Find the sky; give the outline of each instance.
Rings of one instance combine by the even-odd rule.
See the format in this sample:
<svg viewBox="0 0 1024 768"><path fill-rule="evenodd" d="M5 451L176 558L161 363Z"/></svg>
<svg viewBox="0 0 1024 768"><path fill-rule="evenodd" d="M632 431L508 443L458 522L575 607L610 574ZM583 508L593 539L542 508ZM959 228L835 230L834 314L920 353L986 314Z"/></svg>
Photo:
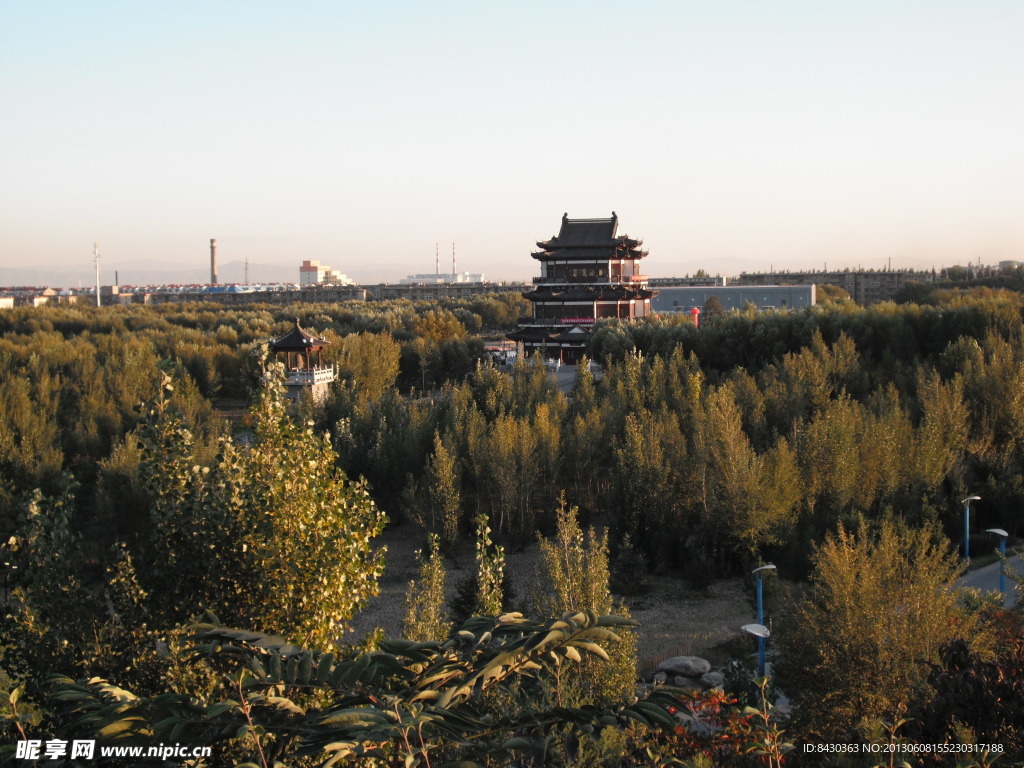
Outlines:
<svg viewBox="0 0 1024 768"><path fill-rule="evenodd" d="M102 0L0 0L0 267L91 268L93 242L99 242L104 269L209 264L209 238L217 238L219 260L291 265L313 258L364 283L433 271L436 243L446 271L454 242L460 271L482 272L491 280L519 280L539 273L534 244L557 233L562 213L581 218L619 216L620 232L646 241L645 271L654 276L792 269L914 267L1024 259L1024 4L1018 0L957 2L903 0L700 2L398 2L178 0L172 3Z"/></svg>

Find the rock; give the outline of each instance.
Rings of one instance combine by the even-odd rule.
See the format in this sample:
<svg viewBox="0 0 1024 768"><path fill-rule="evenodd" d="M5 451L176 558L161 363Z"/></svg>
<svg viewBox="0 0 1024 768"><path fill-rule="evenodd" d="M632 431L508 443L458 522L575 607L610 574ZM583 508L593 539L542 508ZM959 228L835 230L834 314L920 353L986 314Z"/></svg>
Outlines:
<svg viewBox="0 0 1024 768"><path fill-rule="evenodd" d="M692 656L677 656L662 661L658 666L658 670L667 672L667 674L698 678L712 670L709 662L703 658Z"/></svg>
<svg viewBox="0 0 1024 768"><path fill-rule="evenodd" d="M694 677L682 676L678 675L673 678L673 683L676 687L688 690L701 690L703 686L700 679Z"/></svg>
<svg viewBox="0 0 1024 768"><path fill-rule="evenodd" d="M705 737L710 736L714 733L714 728L709 724L692 715L677 712L676 717L679 721L681 726L695 734Z"/></svg>
<svg viewBox="0 0 1024 768"><path fill-rule="evenodd" d="M724 686L725 678L721 672L711 671L702 676L700 680L704 687L709 688L718 688Z"/></svg>
<svg viewBox="0 0 1024 768"><path fill-rule="evenodd" d="M665 683L667 679L667 673L663 671L658 671L660 672L655 673L652 679L654 683Z"/></svg>

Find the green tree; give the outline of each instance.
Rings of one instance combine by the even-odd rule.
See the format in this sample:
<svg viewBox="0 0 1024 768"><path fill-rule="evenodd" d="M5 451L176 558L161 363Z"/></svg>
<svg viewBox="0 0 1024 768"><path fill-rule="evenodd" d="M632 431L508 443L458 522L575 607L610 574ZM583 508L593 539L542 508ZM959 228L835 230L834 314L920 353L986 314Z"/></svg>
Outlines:
<svg viewBox="0 0 1024 768"><path fill-rule="evenodd" d="M83 550L81 537L73 527L75 483L65 475L63 492L53 497L45 497L38 491L33 493L25 506L17 533L8 543L9 551L4 554L18 567L19 585L15 590L6 615L1 620L4 632L3 666L14 677L28 681L31 694L38 695L45 676L54 671L87 668L96 651L95 642L99 626L103 620L101 602L83 581Z"/></svg>
<svg viewBox="0 0 1024 768"><path fill-rule="evenodd" d="M614 463L611 471L613 503L617 513L616 527L619 536L628 536L635 542L650 542L652 531L667 519L672 497L672 478L662 445L663 423L649 416L629 414L626 418L625 430L619 446L614 449Z"/></svg>
<svg viewBox="0 0 1024 768"><path fill-rule="evenodd" d="M609 555L607 534L598 536L592 528L584 532L579 525L577 507L567 507L563 492L556 513L556 531L552 539L538 538L542 565L532 589L531 599L532 611L538 615L556 615L567 612L574 613L590 605L599 613L611 613L614 607L617 614L628 617L624 606L614 606L609 587ZM559 665L550 670L554 697L561 706L577 706L584 702L607 703L626 700L634 693L637 678L636 634L624 627L619 633L621 641L609 648L609 664L586 658L582 660L580 669L567 676Z"/></svg>
<svg viewBox="0 0 1024 768"><path fill-rule="evenodd" d="M484 498L489 505L492 517L498 530L512 536L517 542L524 542L532 536L534 525L533 497L540 474L542 457L537 449L550 448L550 442L545 446L538 446L538 437L550 436L550 432L535 430L528 419L508 414L497 418L488 425L485 440L477 444L471 452L470 458L477 476L477 488L484 491Z"/></svg>
<svg viewBox="0 0 1024 768"><path fill-rule="evenodd" d="M363 332L349 335L337 341L337 350L329 348L328 360L336 360L339 378L350 386L360 399L378 400L386 390L394 386L399 370L400 347L388 333L374 333Z"/></svg>
<svg viewBox="0 0 1024 768"><path fill-rule="evenodd" d="M497 616L501 614L509 597L505 561L504 548L492 542L489 521L486 515L479 515L476 520L475 571L469 574L460 582L450 605L452 614L456 622L460 623L473 616Z"/></svg>
<svg viewBox="0 0 1024 768"><path fill-rule="evenodd" d="M823 737L835 737L856 726L860 719L891 715L926 691L929 662L937 662L940 645L966 630L952 585L962 569L948 544L938 544L937 532L929 525L915 530L887 520L874 531L863 517L854 533L841 526L815 552L813 573L806 593L779 623L781 647L776 667L780 684L793 698L797 726Z"/></svg>
<svg viewBox="0 0 1024 768"><path fill-rule="evenodd" d="M936 487L957 467L966 454L969 432L970 411L964 400L962 377L957 376L948 383L942 381L935 371L922 372L918 374L917 389L922 411L922 415L916 434L916 465L920 487L927 489Z"/></svg>
<svg viewBox="0 0 1024 768"><path fill-rule="evenodd" d="M443 309L429 309L416 317L411 324L411 331L420 338L436 346L451 339L462 340L466 339L466 327L450 312Z"/></svg>
<svg viewBox="0 0 1024 768"><path fill-rule="evenodd" d="M403 623L403 637L416 641L441 641L447 637L451 630L452 624L445 609L445 591L446 571L440 549L439 537L435 534L430 534L428 538L428 549L426 554L419 550L416 554L421 566L418 580L410 582L406 600L405 615Z"/></svg>
<svg viewBox="0 0 1024 768"><path fill-rule="evenodd" d="M577 665L585 654L605 658L604 644L617 642L616 630L633 623L619 617L580 612L542 623L528 620L517 614L474 618L443 642L384 641L379 650L354 657L338 657L332 652L300 649L265 634L208 626L196 627L193 654L227 671L219 693L201 698L165 693L147 699L97 678L79 684L69 679L57 680L54 701L68 738L97 738L101 744L209 743L232 750L245 765L364 764L394 766L534 764L536 755L546 764L563 765L572 760L582 740L609 731L647 731L672 737L678 722L671 713L687 705L680 691L663 687L649 692L641 699L610 706L552 707L527 699L522 707L495 709L490 706L496 692L511 695L543 664Z"/></svg>
<svg viewBox="0 0 1024 768"><path fill-rule="evenodd" d="M142 470L151 497L150 534L143 554L134 558L143 590L152 595L152 609L168 625L189 620L189 611L207 610L236 624L327 645L378 588L377 581L382 570L383 551L372 549L372 539L382 531L386 519L360 484L352 484L335 466L335 455L328 436L315 434L310 423L301 427L287 418L280 385L269 381L253 410L254 436L251 444L240 448L231 438L224 438L212 467L199 464L192 450L191 434L158 404L148 428L140 435L143 448Z"/></svg>
<svg viewBox="0 0 1024 768"><path fill-rule="evenodd" d="M461 494L459 470L458 464L452 452L446 445L439 432L435 432L433 454L428 460L426 470L427 495L431 512L432 529L439 535L439 544L448 551L455 545L459 532L461 513Z"/></svg>
<svg viewBox="0 0 1024 768"><path fill-rule="evenodd" d="M701 313L701 321L713 321L722 317L725 313L724 306L719 296L712 294L704 303Z"/></svg>
<svg viewBox="0 0 1024 768"><path fill-rule="evenodd" d="M781 438L770 451L760 455L754 451L742 427L742 419L730 385L726 385L710 391L706 398L703 416L693 436L695 444L693 454L699 467L704 536L728 540L746 556L751 557L765 544L780 542L783 528L794 523L792 512L796 505L799 491L795 457L786 440Z"/></svg>
<svg viewBox="0 0 1024 768"><path fill-rule="evenodd" d="M477 571L476 576L477 594L476 613L489 616L496 616L502 613L505 596L504 584L505 578L505 563L504 548L493 543L490 537L491 531L487 518L482 516L477 520L476 562Z"/></svg>

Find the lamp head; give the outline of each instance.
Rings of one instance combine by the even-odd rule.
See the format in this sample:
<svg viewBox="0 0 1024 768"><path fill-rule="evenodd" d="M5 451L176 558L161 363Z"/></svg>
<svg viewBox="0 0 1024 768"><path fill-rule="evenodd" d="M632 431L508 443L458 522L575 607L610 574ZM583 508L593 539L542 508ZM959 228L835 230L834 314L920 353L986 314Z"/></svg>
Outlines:
<svg viewBox="0 0 1024 768"><path fill-rule="evenodd" d="M748 624L741 627L742 630L757 637L766 638L770 637L771 633L767 627L759 624Z"/></svg>
<svg viewBox="0 0 1024 768"><path fill-rule="evenodd" d="M1008 537L1008 532L1002 529L994 528L992 529L986 529L986 532L992 533L998 536L1004 537Z"/></svg>
<svg viewBox="0 0 1024 768"><path fill-rule="evenodd" d="M756 568L751 572L754 574L758 574L759 572L776 570L776 566L773 564L767 564Z"/></svg>
<svg viewBox="0 0 1024 768"><path fill-rule="evenodd" d="M980 496L976 495L971 495L960 501L962 502L960 503L966 503L972 501L980 500L981 498Z"/></svg>

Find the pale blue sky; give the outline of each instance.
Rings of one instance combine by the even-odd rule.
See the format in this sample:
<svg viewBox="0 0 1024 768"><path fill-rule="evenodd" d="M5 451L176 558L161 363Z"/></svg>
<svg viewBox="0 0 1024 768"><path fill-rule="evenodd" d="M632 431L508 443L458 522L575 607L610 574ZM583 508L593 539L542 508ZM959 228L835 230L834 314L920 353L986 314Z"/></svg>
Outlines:
<svg viewBox="0 0 1024 768"><path fill-rule="evenodd" d="M106 266L141 261L205 264L210 236L218 239L220 259L293 264L313 257L364 282L432 270L435 241L447 257L455 240L461 268L501 280L537 274L532 244L555 233L564 210L574 217L605 216L616 210L627 233L646 239L649 274L844 266L929 266L1024 257L1024 2L616 2L558 3L428 2L193 2L0 0L0 266L89 264L93 240L100 241Z"/></svg>

